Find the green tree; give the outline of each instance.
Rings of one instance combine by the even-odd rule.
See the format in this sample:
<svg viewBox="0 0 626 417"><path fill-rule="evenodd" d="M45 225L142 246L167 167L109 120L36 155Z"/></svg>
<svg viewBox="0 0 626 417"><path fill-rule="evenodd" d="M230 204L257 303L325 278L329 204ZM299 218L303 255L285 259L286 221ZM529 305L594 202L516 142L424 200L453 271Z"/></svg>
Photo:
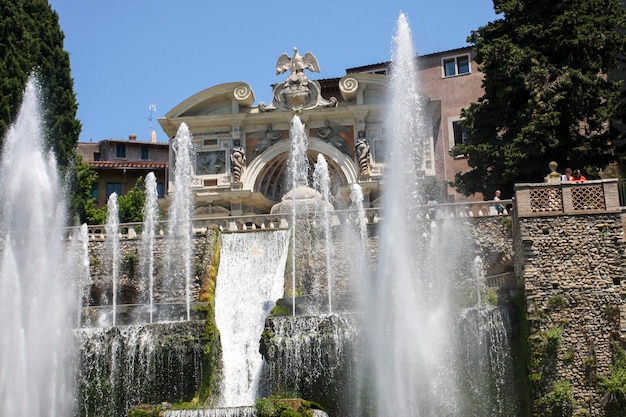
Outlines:
<svg viewBox="0 0 626 417"><path fill-rule="evenodd" d="M465 195L481 192L490 196L498 188L510 196L514 182L541 182L548 172L548 163L554 159L562 170L567 166L583 169L588 179L596 177L599 170L615 159L616 134L606 121L619 118L622 106L622 85L605 77L626 50L626 37L617 29L626 27L626 13L620 0L494 0L495 12L503 17L473 31L467 40L475 46L476 60L484 74L484 95L462 112L465 127L469 133L469 143L453 147L452 154L467 154L470 170L456 175L454 186Z"/></svg>
<svg viewBox="0 0 626 417"><path fill-rule="evenodd" d="M58 17L46 0L0 0L0 145L8 128L16 118L27 80L31 73L36 73L41 85L45 130L48 140L47 144L54 152L61 168L66 168L70 165L82 126L76 117L77 105L71 76L69 55L63 48L64 35L60 28Z"/></svg>
<svg viewBox="0 0 626 417"><path fill-rule="evenodd" d="M93 198L91 193L93 184L96 184L97 174L87 163L83 162L81 156L77 155L72 165L66 175L66 179L65 183L67 188L69 211L73 216L70 223L77 225L82 223L93 224L104 224L106 220L107 211L106 207L95 208L95 198Z"/></svg>
<svg viewBox="0 0 626 417"><path fill-rule="evenodd" d="M120 221L121 223L136 222L143 222L143 209L146 198L146 194L143 185L143 178L139 176L133 188L131 189L125 194L118 197L118 205Z"/></svg>

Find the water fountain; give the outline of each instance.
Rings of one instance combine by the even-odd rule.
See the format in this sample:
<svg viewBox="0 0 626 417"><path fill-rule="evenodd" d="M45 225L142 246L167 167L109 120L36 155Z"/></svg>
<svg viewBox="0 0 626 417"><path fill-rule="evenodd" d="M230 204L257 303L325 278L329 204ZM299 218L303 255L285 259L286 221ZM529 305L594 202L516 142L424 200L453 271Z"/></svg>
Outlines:
<svg viewBox="0 0 626 417"><path fill-rule="evenodd" d="M111 272L112 288L112 294L111 303L112 307L111 314L111 321L112 326L116 326L117 320L118 291L119 281L120 245L119 230L119 211L117 201L117 194L114 192L108 197L107 208L106 239L105 244L106 252L108 256L107 261Z"/></svg>
<svg viewBox="0 0 626 417"><path fill-rule="evenodd" d="M70 362L73 349L70 328L74 324L75 292L69 293L62 273L68 269L64 263L62 226L64 226L65 206L54 157L44 150L42 122L37 81L31 76L26 86L23 102L14 125L10 127L4 141L0 171L0 193L2 197L0 208L0 324L3 334L0 344L0 372L3 381L0 393L0 414L9 416L70 416L73 411L73 388Z"/></svg>
<svg viewBox="0 0 626 417"><path fill-rule="evenodd" d="M458 324L460 315L471 315L479 323L485 322L477 319L480 314L463 313L462 306L455 305L455 295L466 286L475 292L475 283L466 248L468 229L462 224L445 218L433 223L422 207L427 204L420 174L423 152L430 133L422 119L425 103L420 95L414 52L407 18L401 13L394 40L387 121L387 129L394 140L388 142L386 158L388 166L383 194L383 220L380 232L378 271L374 280L366 281L361 280L365 313L367 353L373 378L375 416L420 416L443 415L450 416L491 415L493 399L487 386L473 385L478 391L468 394L464 373L485 372L468 369L463 358L464 352L483 345L486 333L478 323L475 333L466 329L475 328L467 324L463 339L456 334L464 324ZM481 409L476 413L470 401L471 396L480 397ZM470 277L466 284L463 277L468 269Z"/></svg>
<svg viewBox="0 0 626 417"><path fill-rule="evenodd" d="M296 265L296 259L298 255L297 248L295 244L298 227L298 211L302 209L306 209L306 206L299 207L296 203L298 188L302 187L306 187L308 180L308 168L309 168L307 156L308 140L304 127L299 117L296 114L291 121L291 149L288 164L288 171L290 176L290 180L292 196L292 226L291 224L293 246L292 251L292 314L296 316L296 296L297 292Z"/></svg>
<svg viewBox="0 0 626 417"><path fill-rule="evenodd" d="M308 189L307 135L298 115L291 120L292 154L289 163L292 174L291 204L292 230L268 230L244 233L223 233L220 238L221 256L215 296L217 326L222 334L221 410L186 411L176 415L203 416L255 415L251 406L257 395L291 392L340 404L341 416L506 415L509 395L505 384L510 372L499 364L510 360L506 350L493 347L506 345L508 325L506 313L481 305L478 282L463 254L464 229L453 221L431 221L422 213L423 195L419 189L422 141L427 128L404 109L422 109L413 71L414 59L406 17L399 17L391 83L394 94L390 102L389 141L385 201L378 245L379 263L377 276L369 275L371 229L366 225L362 190L358 184L351 184L352 209L346 216L343 245L334 245L328 208L331 200L324 157L318 158L318 191ZM67 298L53 287L63 279L54 272L68 270L51 263L61 258L60 237L50 225L61 225L62 202L56 200L56 170L41 154L31 154L32 143L18 151L27 155L27 166L15 166L22 159L15 156L21 141L10 139L5 144L0 181L4 195L15 196L3 201L0 226L1 320L9 335L0 346L0 366L22 390L3 394L2 409L6 415L16 415L15 410L24 408L28 415L72 415L70 402L60 400L71 396L64 372L72 367L59 359L69 350L60 330L69 325L67 308L56 308ZM78 405L82 414L119 415L138 402L156 403L176 393L198 393L204 371L206 346L204 322L159 323L131 326L117 326L117 277L113 266L113 307L112 326L77 331L83 363L89 363L79 383L86 399ZM171 259L164 286L173 290L163 298L175 301L185 297L188 321L191 315L191 145L189 128L182 123L172 145L176 155L173 179L176 192L171 202L165 259ZM296 279L297 257L305 254L294 242L302 217L321 212L325 253L328 312L297 316L296 296L305 286ZM149 175L146 179L147 200L142 240L143 287L148 286L149 322L153 323L154 297L156 186ZM343 269L358 287L359 312L344 313L336 301L337 257L351 263ZM479 300L469 308L455 310L451 307L452 279L460 268L470 273L469 285ZM263 332L265 316L284 292L285 264L291 264L292 315L269 319ZM32 200L33 184L44 184L37 193L37 208L14 210L15 201ZM21 117L12 133L32 139L33 126L20 127ZM106 234L118 239L119 226L112 217ZM13 171L28 179L28 187L15 181ZM468 405L463 399L466 395L479 399L480 405ZM262 332L263 371L257 343ZM45 307L45 310L27 310L25 298L35 299L27 308ZM287 260L289 238L293 244L293 258ZM18 193L28 188L28 198ZM460 371L461 363L473 365ZM332 384L345 384L336 391ZM499 392L495 402L490 392ZM111 200L111 217L116 206Z"/></svg>
<svg viewBox="0 0 626 417"><path fill-rule="evenodd" d="M150 172L146 177L145 184L146 199L143 210L144 215L144 219L141 240L141 250L140 254L142 262L142 291L145 295L147 292L147 300L149 307L149 322L153 323L154 305L154 273L155 265L154 260L155 238L155 226L158 214L158 201L157 182L154 173ZM144 298L143 302L147 302Z"/></svg>
<svg viewBox="0 0 626 417"><path fill-rule="evenodd" d="M73 262L66 262L66 271L63 276L69 277L74 287L73 291L76 295L76 322L75 327L82 327L82 313L83 301L86 297L86 290L90 282L90 269L88 253L89 238L87 225L83 224L69 236L69 240L64 258L74 260Z"/></svg>
<svg viewBox="0 0 626 417"><path fill-rule="evenodd" d="M191 256L192 250L191 243L192 237L191 218L193 203L191 188L192 164L192 157L193 153L190 129L182 122L172 143L172 148L175 154L175 165L173 169L173 184L175 189L173 194L171 206L169 210L166 254L167 270L167 282L163 282L163 287L171 290L175 300L184 294L186 309L186 317L189 321L191 314Z"/></svg>
<svg viewBox="0 0 626 417"><path fill-rule="evenodd" d="M367 334L375 381L376 415L412 416L427 415L458 415L455 379L446 365L452 363L453 353L449 348L454 345L449 338L452 333L451 317L447 297L449 276L441 271L430 227L419 207L425 203L424 195L419 188L421 183L418 172L421 167L424 146L427 134L422 117L425 104L420 98L415 58L407 17L401 14L394 39L387 121L387 127L393 140L388 142L386 158L388 162L381 229L378 273L371 287L364 288L369 307L366 311L366 322L370 323Z"/></svg>
<svg viewBox="0 0 626 417"><path fill-rule="evenodd" d="M332 314L332 289L333 269L331 259L333 254L332 235L332 223L331 210L332 206L331 199L330 181L327 162L322 153L318 154L317 162L314 173L314 187L321 193L324 204L322 213L318 213L323 230L324 243L325 249L326 273L327 296L328 308L328 313ZM317 276L317 282L321 278ZM317 289L316 293L321 292Z"/></svg>

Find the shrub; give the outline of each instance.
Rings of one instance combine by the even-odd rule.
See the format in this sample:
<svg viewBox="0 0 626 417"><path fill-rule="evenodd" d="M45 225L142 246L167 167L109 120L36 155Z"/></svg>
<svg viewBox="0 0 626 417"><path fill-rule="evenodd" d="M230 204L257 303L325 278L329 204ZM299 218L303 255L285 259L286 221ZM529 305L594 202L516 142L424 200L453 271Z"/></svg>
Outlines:
<svg viewBox="0 0 626 417"><path fill-rule="evenodd" d="M602 375L598 375L598 383L601 391L604 395L602 402L605 407L607 412L606 416L624 416L624 413L620 414L618 410L626 410L626 352L616 341L611 341L612 357L612 362L610 376Z"/></svg>
<svg viewBox="0 0 626 417"><path fill-rule="evenodd" d="M575 401L572 388L569 382L564 380L560 380L554 385L550 391L539 400L538 404L542 408L543 412L542 416L551 417L555 417L572 416Z"/></svg>

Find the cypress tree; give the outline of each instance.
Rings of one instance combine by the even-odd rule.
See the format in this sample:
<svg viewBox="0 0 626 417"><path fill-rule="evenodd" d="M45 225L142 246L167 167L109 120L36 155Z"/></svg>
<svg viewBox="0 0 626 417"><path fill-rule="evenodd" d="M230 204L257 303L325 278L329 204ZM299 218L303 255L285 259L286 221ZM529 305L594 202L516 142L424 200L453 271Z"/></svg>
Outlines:
<svg viewBox="0 0 626 417"><path fill-rule="evenodd" d="M566 166L583 169L587 178L597 178L600 169L616 159L618 133L612 127L610 121L620 118L623 113L623 85L608 77L609 71L616 68L626 49L626 38L621 30L626 26L626 12L620 0L494 0L495 12L502 17L472 32L467 41L475 46L477 63L484 74L484 96L463 111L464 124L470 134L468 143L456 146L451 152L468 155L469 171L457 174L454 185L466 196L480 191L489 196L498 188L510 196L515 182L541 182L548 172L548 162L555 160L563 170Z"/></svg>
<svg viewBox="0 0 626 417"><path fill-rule="evenodd" d="M82 125L76 117L77 106L70 69L69 55L63 48L64 35L60 29L58 15L45 0L0 0L0 145L8 128L15 119L21 103L26 82L31 73L35 73L41 85L42 103L47 145L53 150L61 167L66 169L72 160Z"/></svg>

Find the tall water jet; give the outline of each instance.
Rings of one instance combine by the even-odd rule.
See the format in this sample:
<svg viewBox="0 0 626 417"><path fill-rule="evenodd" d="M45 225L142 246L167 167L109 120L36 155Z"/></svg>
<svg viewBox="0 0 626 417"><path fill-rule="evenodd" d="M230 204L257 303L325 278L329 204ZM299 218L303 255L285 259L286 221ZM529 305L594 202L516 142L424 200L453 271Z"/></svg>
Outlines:
<svg viewBox="0 0 626 417"><path fill-rule="evenodd" d="M90 281L90 267L88 249L89 238L87 224L83 224L78 228L73 230L67 246L65 258L66 270L64 276L68 277L74 288L73 291L76 295L76 310L77 314L76 323L77 328L81 327L83 300L87 297L86 290Z"/></svg>
<svg viewBox="0 0 626 417"><path fill-rule="evenodd" d="M41 113L38 100L39 90L36 82L32 76L27 84L22 105L15 123L9 129L4 141L0 171L0 303L0 326L2 333L0 344L0 373L2 377L2 388L0 392L0 414L7 416L72 416L73 390L70 374L72 368L69 364L72 349L70 328L72 324L70 306L75 307L76 297L66 289L64 279L62 226L66 212L54 157L44 151Z"/></svg>
<svg viewBox="0 0 626 417"><path fill-rule="evenodd" d="M154 301L154 258L155 236L155 226L158 215L158 196L156 176L152 171L146 176L145 183L146 200L143 208L144 220L142 232L141 246L142 272L143 279L142 282L142 292L147 295L147 301L149 305L149 322L153 323Z"/></svg>
<svg viewBox="0 0 626 417"><path fill-rule="evenodd" d="M286 230L251 233L233 233L221 235L220 264L217 278L215 298L215 316L222 346L223 361L220 405L225 407L253 405L256 398L257 390L262 363L258 342L266 319L275 301L283 295L284 287L284 269L287 258L289 235Z"/></svg>
<svg viewBox="0 0 626 417"><path fill-rule="evenodd" d="M449 259L440 260L441 255L449 256L433 245L442 238L430 236L432 231L420 207L426 199L420 189L423 154L430 133L422 120L425 106L419 91L415 54L407 18L402 13L398 20L396 33L393 39L392 66L386 127L390 140L386 144L387 169L383 194L383 221L381 226L378 273L375 279L366 284L366 295L360 299L369 301L366 310L367 335L373 369L376 415L408 417L412 416L457 415L455 380L449 367L455 357L450 350L452 330L447 297L447 276L445 266Z"/></svg>
<svg viewBox="0 0 626 417"><path fill-rule="evenodd" d="M193 208L193 197L190 185L192 181L192 157L193 153L191 137L191 133L186 123L182 122L172 143L172 148L175 155L173 174L173 182L174 188L171 205L169 211L166 256L166 260L168 275L168 282L164 283L164 288L170 289L174 292L173 297L181 297L177 292L184 293L187 320L190 320L191 292L191 275L192 235L191 220Z"/></svg>
<svg viewBox="0 0 626 417"><path fill-rule="evenodd" d="M113 326L116 326L117 316L117 302L119 274L120 240L119 242L119 210L117 202L117 195L114 191L108 198L107 207L106 238L105 245L108 256L107 260L110 264L109 265L111 273L112 285L112 317L111 322Z"/></svg>
<svg viewBox="0 0 626 417"><path fill-rule="evenodd" d="M367 249L367 226L366 215L365 210L363 204L363 191L361 186L357 183L353 183L350 187L351 191L350 196L351 201L352 209L356 211L356 216L355 221L357 228L359 236L359 241L362 249Z"/></svg>
<svg viewBox="0 0 626 417"><path fill-rule="evenodd" d="M296 190L300 187L305 187L308 182L308 174L309 168L307 155L308 139L304 126L298 116L295 114L291 121L290 127L291 147L288 163L288 172L290 177L288 182L291 186L293 200L292 209L292 226L291 224L292 237L292 315L296 316L296 260L297 256L296 243L296 239L298 208L296 202Z"/></svg>
<svg viewBox="0 0 626 417"><path fill-rule="evenodd" d="M328 313L332 314L332 278L333 274L331 261L333 252L332 237L331 199L330 180L327 161L321 153L318 156L314 172L314 186L320 193L325 203L320 217L324 232L326 269L327 296L328 298Z"/></svg>

